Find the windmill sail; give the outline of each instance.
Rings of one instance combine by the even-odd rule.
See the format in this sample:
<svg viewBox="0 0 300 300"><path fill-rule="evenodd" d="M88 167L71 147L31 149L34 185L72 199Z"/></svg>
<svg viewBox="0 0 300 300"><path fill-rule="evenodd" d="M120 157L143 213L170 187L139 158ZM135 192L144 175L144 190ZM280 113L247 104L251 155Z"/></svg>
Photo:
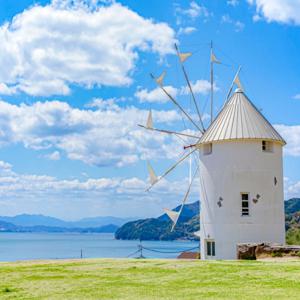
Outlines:
<svg viewBox="0 0 300 300"><path fill-rule="evenodd" d="M153 121L152 116L152 112L150 109L148 116L146 126L147 129L153 129Z"/></svg>
<svg viewBox="0 0 300 300"><path fill-rule="evenodd" d="M215 63L220 64L222 63L216 58L215 54L211 51L211 63Z"/></svg>
<svg viewBox="0 0 300 300"><path fill-rule="evenodd" d="M164 211L172 221L175 225L176 224L179 217L179 212L174 211L166 208L164 208Z"/></svg>
<svg viewBox="0 0 300 300"><path fill-rule="evenodd" d="M155 173L152 167L148 161L148 164L147 165L149 174L150 180L151 185L154 185L158 180L158 178Z"/></svg>
<svg viewBox="0 0 300 300"><path fill-rule="evenodd" d="M238 70L233 80L227 95L226 100L224 104L224 106L227 102L233 89L234 84L238 84L237 85L241 90L242 88L242 87L239 77L239 73L241 69L241 66L239 66Z"/></svg>
<svg viewBox="0 0 300 300"><path fill-rule="evenodd" d="M154 80L156 81L158 85L162 86L163 85L163 81L165 77L166 73L165 70L159 77Z"/></svg>
<svg viewBox="0 0 300 300"><path fill-rule="evenodd" d="M200 237L200 230L193 233L193 234L198 237Z"/></svg>
<svg viewBox="0 0 300 300"><path fill-rule="evenodd" d="M159 178L155 176L156 180L154 183L151 183L151 186L146 189L146 191L149 191L154 185L165 177L171 172L181 163L189 156L197 150L197 148L195 148L187 154L181 158L165 172L163 175L159 176ZM149 166L151 167L149 163L148 164L148 169L150 174L150 171ZM153 172L154 173L153 169L151 168Z"/></svg>
<svg viewBox="0 0 300 300"><path fill-rule="evenodd" d="M168 209L163 209L173 222L173 227L172 225L171 231L173 231L182 212L187 199L190 193L192 184L195 177L199 169L199 165L189 183L189 186L187 191L182 202L180 209L178 212L173 211Z"/></svg>
<svg viewBox="0 0 300 300"><path fill-rule="evenodd" d="M238 86L238 89L239 87L242 91L243 89L239 76L239 74L237 73L234 79L234 83Z"/></svg>
<svg viewBox="0 0 300 300"><path fill-rule="evenodd" d="M180 63L181 61L182 63L186 61L192 54L191 52L186 52L188 53L178 53L180 59Z"/></svg>

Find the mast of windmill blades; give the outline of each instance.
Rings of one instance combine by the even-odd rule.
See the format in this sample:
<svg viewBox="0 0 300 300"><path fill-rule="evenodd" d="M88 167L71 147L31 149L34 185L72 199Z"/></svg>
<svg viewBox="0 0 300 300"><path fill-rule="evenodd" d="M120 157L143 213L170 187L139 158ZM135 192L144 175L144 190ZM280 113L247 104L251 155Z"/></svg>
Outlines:
<svg viewBox="0 0 300 300"><path fill-rule="evenodd" d="M183 73L187 84L193 100L194 105L196 109L199 119L203 132L205 132L205 129L200 111L196 100L195 97L191 84L184 66L184 62L193 54L190 52L184 53L180 53L177 45L175 42L175 47L179 60L181 67Z"/></svg>
<svg viewBox="0 0 300 300"><path fill-rule="evenodd" d="M193 182L197 174L199 169L199 165L198 165L194 174L192 178L190 178L188 188L185 194L180 208L178 212L165 208L164 210L173 223L171 230L171 232L173 232L183 210L185 204L187 200L190 193ZM191 169L191 164L190 167Z"/></svg>
<svg viewBox="0 0 300 300"><path fill-rule="evenodd" d="M150 187L149 187L145 190L148 191L155 185L165 177L171 172L180 164L193 153L197 150L196 146L195 149L191 150L188 154L185 155L181 158L173 165L169 168L167 170L164 174L159 177L157 177L157 180L152 182L151 183ZM151 175L150 172L149 173L151 179ZM149 171L149 167L148 170Z"/></svg>
<svg viewBox="0 0 300 300"><path fill-rule="evenodd" d="M138 124L138 126L151 131L154 131L166 134L180 136L191 138L199 139L200 137L195 135L179 132L163 129L154 128L153 125L152 111L150 109L147 120L146 125Z"/></svg>
<svg viewBox="0 0 300 300"><path fill-rule="evenodd" d="M174 97L167 91L163 85L163 81L166 73L165 70L158 78L154 78L156 77L151 73L150 74L151 78L155 81L160 88L165 94L173 103L184 115L203 135L204 132L198 125L191 117L182 107Z"/></svg>

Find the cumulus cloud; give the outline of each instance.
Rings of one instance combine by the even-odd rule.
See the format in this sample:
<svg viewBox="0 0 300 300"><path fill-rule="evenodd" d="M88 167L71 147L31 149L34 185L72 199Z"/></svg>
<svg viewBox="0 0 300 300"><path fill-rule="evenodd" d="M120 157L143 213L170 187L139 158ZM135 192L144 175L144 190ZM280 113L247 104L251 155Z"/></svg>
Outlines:
<svg viewBox="0 0 300 300"><path fill-rule="evenodd" d="M179 25L191 22L194 22L197 18L201 18L205 21L209 18L211 14L205 6L200 4L199 3L195 1L191 1L188 7L183 7L177 3L173 6L175 7L174 13L175 11L176 23Z"/></svg>
<svg viewBox="0 0 300 300"><path fill-rule="evenodd" d="M171 100L169 100L169 99L162 90L158 87L152 90L144 89L140 88L136 91L135 96L137 98L143 103L144 102L157 103L165 103ZM193 82L191 82L191 86L193 90L194 94L207 94L210 90L210 82L206 80L197 80ZM171 95L176 98L176 96L185 96L190 94L190 90L189 90L188 86L183 86L179 88L174 87L169 85L170 86L165 86L165 88L170 94ZM215 90L219 89L215 84Z"/></svg>
<svg viewBox="0 0 300 300"><path fill-rule="evenodd" d="M46 158L50 160L57 161L55 160L60 160L61 156L60 157L60 153L59 151L55 151L49 154L46 154L45 157Z"/></svg>
<svg viewBox="0 0 300 300"><path fill-rule="evenodd" d="M285 155L296 156L300 156L300 125L294 125L288 126L290 125L284 125L280 124L282 125L275 125L275 127L285 140L286 140L287 144L284 148L284 151Z"/></svg>
<svg viewBox="0 0 300 300"><path fill-rule="evenodd" d="M284 178L284 189L285 199L287 200L294 197L299 197L300 195L300 181L294 181L289 178Z"/></svg>
<svg viewBox="0 0 300 300"><path fill-rule="evenodd" d="M149 91L148 89L138 89L135 94L135 98L136 96L142 103L145 102L152 102L161 103L165 103L169 101L169 99L161 89L161 88L158 87L154 89ZM165 86L166 91L171 95L171 96L176 97L178 93L178 89L172 86Z"/></svg>
<svg viewBox="0 0 300 300"><path fill-rule="evenodd" d="M248 3L256 7L256 14L253 19L256 21L262 18L266 19L268 23L269 22L277 22L282 23L300 25L300 0L284 0L286 1L280 0L248 0Z"/></svg>
<svg viewBox="0 0 300 300"><path fill-rule="evenodd" d="M40 95L44 96L61 94L65 95L70 93L70 85L75 84L89 88L95 86L122 86L130 84L132 80L131 76L141 51L157 53L160 57L173 52L175 32L166 23L157 23L150 19L145 19L130 9L117 3L103 6L99 6L97 1L54 1L53 3L45 6L36 5L15 16L11 22L3 24L0 28L1 53L0 58L0 93L7 94L22 92L32 95Z"/></svg>
<svg viewBox="0 0 300 300"><path fill-rule="evenodd" d="M176 7L176 13L179 14L183 15L190 18L194 19L200 16L207 17L209 16L209 13L206 7L197 3L196 1L191 1L189 7L187 8L183 8L179 6Z"/></svg>
<svg viewBox="0 0 300 300"><path fill-rule="evenodd" d="M178 35L188 35L198 30L194 27L189 26L187 27L180 27L178 31Z"/></svg>
<svg viewBox="0 0 300 300"><path fill-rule="evenodd" d="M0 161L0 201L2 214L33 213L41 213L66 218L80 218L86 216L111 215L111 211L114 210L114 215L127 216L151 216L162 213L162 208L167 206L171 208L179 204L188 186L188 179L185 177L178 181L173 181L163 180L149 193L145 193L145 189L149 186L149 181L135 177L127 178L116 177L112 178L107 177L93 178L88 178L83 180L75 179L59 179L55 177L46 175L24 174L14 172L11 165L6 162ZM192 191L190 200L196 200L198 195L196 185ZM61 207L68 207L67 211L62 210Z"/></svg>
<svg viewBox="0 0 300 300"><path fill-rule="evenodd" d="M121 107L112 100L107 103L102 99L96 99L89 105L93 107L84 109L74 108L65 102L55 101L39 102L29 105L24 104L14 105L0 100L0 146L11 144L21 143L27 148L43 151L52 152L51 158L56 159L59 155L54 151L63 152L69 159L80 160L91 165L102 166L107 165L120 167L126 165L135 163L140 159L175 158L178 153L173 150L183 148L176 138L144 131L136 124L144 124L147 118L148 111L137 108L133 106ZM153 110L154 121L159 124L173 125L182 118L175 110L163 110L159 111Z"/></svg>
<svg viewBox="0 0 300 300"><path fill-rule="evenodd" d="M206 80L196 80L195 82L191 82L191 86L194 93L195 94L207 94L210 90L210 82ZM186 86L184 87L182 87L180 93L183 95L188 95L190 92L188 87ZM219 89L215 84L215 91L217 91Z"/></svg>

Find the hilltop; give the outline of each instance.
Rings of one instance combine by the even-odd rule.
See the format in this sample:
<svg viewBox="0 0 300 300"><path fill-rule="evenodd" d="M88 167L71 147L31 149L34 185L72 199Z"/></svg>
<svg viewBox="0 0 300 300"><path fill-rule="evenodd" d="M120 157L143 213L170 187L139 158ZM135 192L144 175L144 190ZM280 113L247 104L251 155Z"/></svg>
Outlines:
<svg viewBox="0 0 300 300"><path fill-rule="evenodd" d="M125 224L118 229L115 234L116 239L120 239L131 240L135 239L148 240L168 240L185 239L194 240L198 238L193 233L199 230L199 201L185 205L175 230L171 233L171 228L172 224L167 215L164 214L157 218L140 219L136 221L132 221ZM300 198L293 198L285 201L287 240L288 244L300 244ZM177 206L173 211L179 211L180 206Z"/></svg>
<svg viewBox="0 0 300 300"><path fill-rule="evenodd" d="M186 239L193 240L198 239L193 233L199 230L199 201L193 203L185 205L177 224L175 230L171 233L171 228L172 224L168 216L165 213L157 218L153 218L141 219L136 221L132 221L125 224L118 229L115 234L116 239L120 239L131 240L135 239L148 240L167 240ZM177 206L173 211L179 211L180 207L181 206Z"/></svg>

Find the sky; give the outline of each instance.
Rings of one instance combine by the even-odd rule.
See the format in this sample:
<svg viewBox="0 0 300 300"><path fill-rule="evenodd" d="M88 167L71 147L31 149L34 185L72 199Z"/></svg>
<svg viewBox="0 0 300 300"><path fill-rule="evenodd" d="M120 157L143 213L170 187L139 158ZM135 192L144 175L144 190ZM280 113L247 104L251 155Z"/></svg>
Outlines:
<svg viewBox="0 0 300 300"><path fill-rule="evenodd" d="M173 208L180 203L188 187L189 161L185 162L149 192L144 191L149 185L147 166L148 160L157 174L161 174L184 154L183 146L194 141L142 130L137 124L145 124L150 109L155 127L198 134L195 129L163 94L148 74L152 73L157 77L165 71L164 86L193 117L197 118L174 48L176 42L181 52L191 52L192 56L184 63L206 125L209 124L209 105L210 44L212 40L215 55L223 63L214 67L214 114L218 112L223 104L235 73L241 64L242 68L240 75L244 90L247 95L287 141L284 151L285 200L300 195L300 0L177 0L128 1L90 0L0 0L0 215L14 215L23 213L48 215L70 220L96 216L144 217L161 215L163 207ZM198 188L195 182L189 201L198 200ZM195 169L194 156L190 165Z"/></svg>

